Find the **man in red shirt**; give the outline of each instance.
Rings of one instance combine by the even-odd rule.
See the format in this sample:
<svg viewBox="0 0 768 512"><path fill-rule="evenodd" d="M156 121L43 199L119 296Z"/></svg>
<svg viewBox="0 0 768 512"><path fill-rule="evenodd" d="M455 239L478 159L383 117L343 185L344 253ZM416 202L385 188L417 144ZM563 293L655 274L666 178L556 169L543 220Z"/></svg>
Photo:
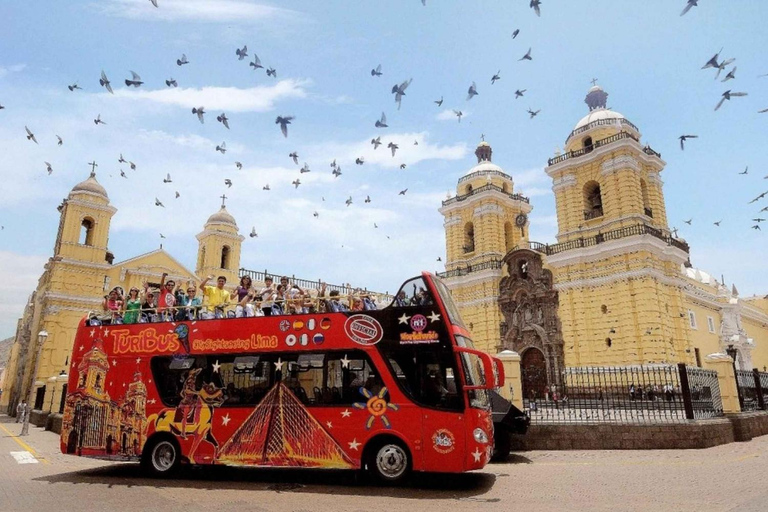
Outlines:
<svg viewBox="0 0 768 512"><path fill-rule="evenodd" d="M167 273L163 273L161 278L160 289L158 296L157 310L164 320L168 321L173 320L174 314L175 298L174 294L175 282L171 280L166 281Z"/></svg>

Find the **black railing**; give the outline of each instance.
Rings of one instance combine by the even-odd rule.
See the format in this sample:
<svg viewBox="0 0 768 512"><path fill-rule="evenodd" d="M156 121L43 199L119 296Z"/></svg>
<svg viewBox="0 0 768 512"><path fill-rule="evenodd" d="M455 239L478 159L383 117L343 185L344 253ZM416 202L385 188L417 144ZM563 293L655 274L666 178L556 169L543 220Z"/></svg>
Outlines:
<svg viewBox="0 0 768 512"><path fill-rule="evenodd" d="M596 208L592 208L594 209L584 211L584 220L589 220L604 216L603 215L603 210L600 206Z"/></svg>
<svg viewBox="0 0 768 512"><path fill-rule="evenodd" d="M511 177L505 173L500 171L490 170L481 170L466 175L462 177L458 180L458 183L461 183L465 181L471 180L477 177L488 175L494 175L502 177L502 178L511 179Z"/></svg>
<svg viewBox="0 0 768 512"><path fill-rule="evenodd" d="M676 248L688 253L690 248L686 243L675 238L660 229L644 224L639 224L601 233L597 235L589 237L584 237L566 242L555 244L543 244L536 242L530 242L531 249L547 255L552 255L569 250L587 247L612 240L616 240L630 236L647 235L653 236Z"/></svg>
<svg viewBox="0 0 768 512"><path fill-rule="evenodd" d="M742 411L766 410L766 395L768 395L768 372L760 372L756 369L750 370L736 370L736 378L738 387L739 399Z"/></svg>
<svg viewBox="0 0 768 512"><path fill-rule="evenodd" d="M649 155L661 158L661 154L653 149L649 146L647 145L643 147L643 152Z"/></svg>
<svg viewBox="0 0 768 512"><path fill-rule="evenodd" d="M597 141L587 148L567 152L563 154L550 159L547 161L549 166L556 164L571 158L582 156L602 146L610 144L624 139L629 138L637 142L640 142L638 138L628 132L619 132L619 133Z"/></svg>
<svg viewBox="0 0 768 512"><path fill-rule="evenodd" d="M503 265L502 261L498 260L489 260L484 262L448 271L440 273L437 273L437 276L443 278L449 278L467 275L471 273L489 269L500 269Z"/></svg>
<svg viewBox="0 0 768 512"><path fill-rule="evenodd" d="M528 396L524 398L524 405L534 423L673 423L722 415L722 406L716 372L678 365L662 366L610 367L568 368L562 372L562 384L541 387L537 390L529 387Z"/></svg>
<svg viewBox="0 0 768 512"><path fill-rule="evenodd" d="M615 118L613 119L600 119L589 123L581 127L574 129L570 134L566 140L566 142L573 136L582 133L591 129L598 126L612 125L616 125L618 121L622 125L626 125L630 127L639 133L639 130L634 124L627 120L622 118Z"/></svg>
<svg viewBox="0 0 768 512"><path fill-rule="evenodd" d="M522 194L511 194L494 184L486 184L462 195L458 195L452 198L443 201L441 205L445 206L457 202L461 202L474 195L487 191L497 191L514 200L521 201L525 203L529 203L529 198L521 195Z"/></svg>

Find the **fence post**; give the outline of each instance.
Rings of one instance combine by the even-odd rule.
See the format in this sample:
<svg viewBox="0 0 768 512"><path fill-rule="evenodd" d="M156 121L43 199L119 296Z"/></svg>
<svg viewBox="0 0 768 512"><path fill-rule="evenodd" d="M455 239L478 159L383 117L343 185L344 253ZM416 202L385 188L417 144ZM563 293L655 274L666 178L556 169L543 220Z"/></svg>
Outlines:
<svg viewBox="0 0 768 512"><path fill-rule="evenodd" d="M678 368L680 383L686 418L690 420L694 419L694 415L689 382L685 363L678 363Z"/></svg>
<svg viewBox="0 0 768 512"><path fill-rule="evenodd" d="M756 393L757 395L758 405L761 410L765 410L765 404L763 392L761 385L759 370L755 367L753 370L753 376L755 384Z"/></svg>

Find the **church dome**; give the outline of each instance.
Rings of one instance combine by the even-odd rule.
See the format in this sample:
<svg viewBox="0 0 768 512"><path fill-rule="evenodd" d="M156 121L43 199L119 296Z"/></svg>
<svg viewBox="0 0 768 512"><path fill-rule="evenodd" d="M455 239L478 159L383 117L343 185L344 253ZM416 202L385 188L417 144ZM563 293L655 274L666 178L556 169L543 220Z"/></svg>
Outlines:
<svg viewBox="0 0 768 512"><path fill-rule="evenodd" d="M469 169L465 174L465 176L478 172L489 172L494 171L504 173L503 169L499 166L488 161L484 161Z"/></svg>
<svg viewBox="0 0 768 512"><path fill-rule="evenodd" d="M97 195L108 201L109 200L108 195L105 188L100 184L98 182L95 177L95 173L92 172L89 177L89 178L82 182L77 184L71 191L72 194L76 193L81 192L89 193Z"/></svg>
<svg viewBox="0 0 768 512"><path fill-rule="evenodd" d="M595 121L602 120L607 120L611 119L622 120L626 119L621 113L604 108L599 108L591 111L585 116L574 126L574 131Z"/></svg>
<svg viewBox="0 0 768 512"><path fill-rule="evenodd" d="M207 224L215 223L220 224L226 224L231 226L237 228L236 222L233 216L226 210L225 206L222 206L220 210L209 217L206 223Z"/></svg>
<svg viewBox="0 0 768 512"><path fill-rule="evenodd" d="M489 143L483 140L477 145L475 152L478 162L477 164L466 172L464 176L468 176L474 173L495 172L504 173L503 169L499 166L493 163L492 162L492 156L493 150Z"/></svg>

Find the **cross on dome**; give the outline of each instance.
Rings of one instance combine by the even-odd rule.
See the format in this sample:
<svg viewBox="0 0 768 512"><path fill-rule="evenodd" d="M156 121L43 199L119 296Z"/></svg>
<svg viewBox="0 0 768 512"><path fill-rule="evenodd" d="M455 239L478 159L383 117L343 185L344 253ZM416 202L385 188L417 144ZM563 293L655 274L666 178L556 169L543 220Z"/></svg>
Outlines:
<svg viewBox="0 0 768 512"><path fill-rule="evenodd" d="M223 195L219 197L222 199L222 208L225 208L225 201L227 198L227 197L224 193Z"/></svg>
<svg viewBox="0 0 768 512"><path fill-rule="evenodd" d="M90 176L93 177L95 177L95 169L98 165L95 161L90 162L89 164L92 168Z"/></svg>

